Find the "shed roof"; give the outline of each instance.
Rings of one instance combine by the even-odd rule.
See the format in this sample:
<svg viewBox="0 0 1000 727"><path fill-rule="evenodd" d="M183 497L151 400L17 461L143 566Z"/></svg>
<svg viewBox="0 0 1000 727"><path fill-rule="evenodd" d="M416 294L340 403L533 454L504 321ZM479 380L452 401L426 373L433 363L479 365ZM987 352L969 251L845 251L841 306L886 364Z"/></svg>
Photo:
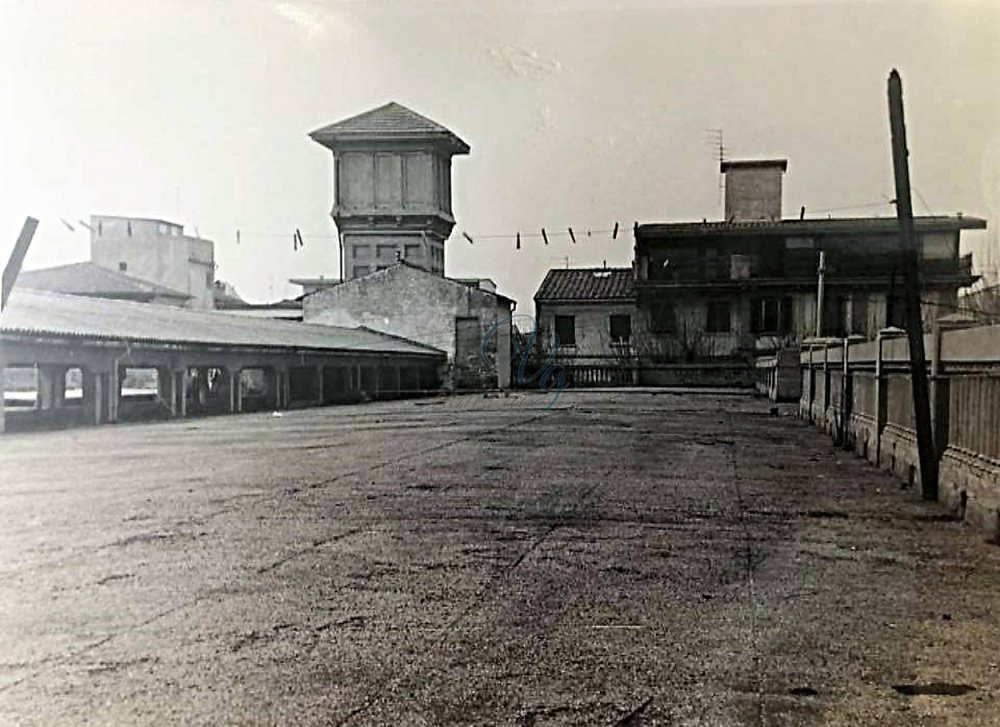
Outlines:
<svg viewBox="0 0 1000 727"><path fill-rule="evenodd" d="M550 269L544 279L534 297L535 301L571 301L590 302L621 300L626 301L634 299L633 282L633 273L631 268L588 268L586 269Z"/></svg>
<svg viewBox="0 0 1000 727"><path fill-rule="evenodd" d="M0 317L0 334L112 340L171 345L206 345L240 347L431 355L444 355L439 350L410 340L361 328L348 328L255 318L116 300L77 297L38 291L15 289Z"/></svg>
<svg viewBox="0 0 1000 727"><path fill-rule="evenodd" d="M348 141L356 141L412 139L439 139L447 142L454 152L462 154L468 153L470 147L456 135L445 127L427 118L396 102L390 102L382 106L313 131L308 135L315 141L331 148L339 142Z"/></svg>
<svg viewBox="0 0 1000 727"><path fill-rule="evenodd" d="M107 268L88 261L28 271L22 271L17 278L16 285L23 288L75 295L149 300L158 297L183 300L190 299L190 295L145 279Z"/></svg>

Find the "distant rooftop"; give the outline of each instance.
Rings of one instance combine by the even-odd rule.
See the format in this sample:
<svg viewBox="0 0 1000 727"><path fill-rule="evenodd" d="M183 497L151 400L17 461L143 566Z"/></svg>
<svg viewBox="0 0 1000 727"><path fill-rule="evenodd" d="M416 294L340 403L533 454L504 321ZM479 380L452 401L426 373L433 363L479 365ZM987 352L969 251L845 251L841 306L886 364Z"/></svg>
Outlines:
<svg viewBox="0 0 1000 727"><path fill-rule="evenodd" d="M20 272L15 287L74 295L146 301L156 298L173 298L179 301L190 299L189 294L122 272L103 267L91 262L80 262L64 265Z"/></svg>
<svg viewBox="0 0 1000 727"><path fill-rule="evenodd" d="M779 167L783 171L787 171L787 159L759 159L757 160L736 160L722 161L720 165L720 171L723 173L730 169L751 168L764 168Z"/></svg>
<svg viewBox="0 0 1000 727"><path fill-rule="evenodd" d="M445 127L395 102L390 102L380 107L332 124L312 132L309 135L313 140L331 148L342 142L389 140L440 140L446 142L454 153L465 154L469 152L469 146L456 135Z"/></svg>
<svg viewBox="0 0 1000 727"><path fill-rule="evenodd" d="M716 221L641 224L636 227L637 238L736 235L756 235L763 234L786 235L842 234L890 234L898 232L899 224L896 216L880 217L844 218L817 218L770 220ZM974 217L957 215L953 216L926 216L914 218L917 232L946 232L967 229L986 229L986 220Z"/></svg>
<svg viewBox="0 0 1000 727"><path fill-rule="evenodd" d="M600 302L617 300L630 301L634 298L633 285L633 272L631 268L591 268L587 269L549 269L534 298L537 301L549 302L558 301Z"/></svg>

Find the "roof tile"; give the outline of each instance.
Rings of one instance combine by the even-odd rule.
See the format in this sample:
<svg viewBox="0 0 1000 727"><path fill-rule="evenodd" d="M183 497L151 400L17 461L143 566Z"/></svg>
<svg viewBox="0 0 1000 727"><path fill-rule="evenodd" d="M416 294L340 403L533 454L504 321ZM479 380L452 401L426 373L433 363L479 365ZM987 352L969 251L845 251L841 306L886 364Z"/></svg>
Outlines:
<svg viewBox="0 0 1000 727"><path fill-rule="evenodd" d="M634 297L633 286L633 273L631 268L595 268L591 269L550 269L534 297L536 301L579 301L630 300Z"/></svg>

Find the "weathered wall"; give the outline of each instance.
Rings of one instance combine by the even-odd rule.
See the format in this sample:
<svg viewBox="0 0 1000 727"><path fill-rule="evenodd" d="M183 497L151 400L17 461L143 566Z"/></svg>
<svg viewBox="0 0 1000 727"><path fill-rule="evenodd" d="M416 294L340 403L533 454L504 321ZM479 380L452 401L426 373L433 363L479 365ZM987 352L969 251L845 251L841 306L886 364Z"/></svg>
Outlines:
<svg viewBox="0 0 1000 727"><path fill-rule="evenodd" d="M1000 430L995 423L1000 419L1000 325L948 330L923 336L931 370L930 390L935 449L939 464L939 498L972 524L993 535L1000 534ZM842 341L810 344L801 354L803 388L799 411L837 441L916 487L921 481L914 425L907 339L895 332L872 342L850 344L845 351Z"/></svg>
<svg viewBox="0 0 1000 727"><path fill-rule="evenodd" d="M126 273L160 284L192 296L186 307L210 310L214 305L214 244L210 241L181 234L179 226L159 221L93 217L91 228L91 261L111 270L120 270L123 262Z"/></svg>
<svg viewBox="0 0 1000 727"><path fill-rule="evenodd" d="M576 343L572 346L560 341L558 354L585 357L613 356L617 351L613 348L610 332L610 316L615 315L629 315L632 322L633 342L636 335L636 308L632 302L609 302L607 303L541 303L536 305L537 323L539 334L539 343L544 342L550 351L554 341L555 327L555 316L573 316L575 320Z"/></svg>
<svg viewBox="0 0 1000 727"><path fill-rule="evenodd" d="M774 220L781 219L782 209L782 180L783 170L779 166L765 167L731 168L725 172L725 219L746 220Z"/></svg>
<svg viewBox="0 0 1000 727"><path fill-rule="evenodd" d="M495 294L419 270L407 265L396 265L366 277L317 292L303 299L304 322L351 327L360 326L410 339L446 351L449 365L473 366L474 358L482 359L479 348L490 329L509 316L505 303ZM491 369L483 363L475 362L475 377L482 386L510 386L509 366ZM457 350L457 319L475 319L478 333L475 352ZM489 354L502 362L510 358L509 324L505 335L493 335L488 343ZM473 383L464 375L460 377L468 387Z"/></svg>

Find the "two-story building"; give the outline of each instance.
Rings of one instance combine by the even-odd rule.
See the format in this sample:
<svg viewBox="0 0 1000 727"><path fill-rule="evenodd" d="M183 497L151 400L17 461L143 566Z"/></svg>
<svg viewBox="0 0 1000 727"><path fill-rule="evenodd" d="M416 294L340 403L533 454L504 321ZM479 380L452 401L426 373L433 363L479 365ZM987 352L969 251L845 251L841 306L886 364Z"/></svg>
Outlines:
<svg viewBox="0 0 1000 727"><path fill-rule="evenodd" d="M742 357L798 344L804 337L858 335L873 337L881 327L903 324L903 258L896 217L826 218L781 218L781 178L788 164L785 160L723 162L726 187L724 221L640 224L635 227L635 285L638 323L647 351L688 360ZM974 283L970 256L959 255L960 232L966 229L984 229L985 220L957 215L920 217L915 220L921 277L921 296L926 324L955 310L960 289ZM817 316L818 277L821 253L824 260L822 312Z"/></svg>
<svg viewBox="0 0 1000 727"><path fill-rule="evenodd" d="M534 298L542 342L550 348L559 337L558 358L579 383L620 383L628 378L647 384L753 384L753 357L797 345L806 337L860 335L872 339L882 327L903 325L904 266L897 217L808 218L804 209L793 219L782 217L782 184L786 159L722 162L725 183L725 217L716 221L635 224L633 267L609 270L550 270ZM957 309L959 291L975 282L970 255L960 255L960 232L987 227L983 219L957 215L919 217L915 219L925 326ZM823 261L823 293L821 307L817 302L821 253ZM630 373L588 370L599 365L627 369Z"/></svg>

